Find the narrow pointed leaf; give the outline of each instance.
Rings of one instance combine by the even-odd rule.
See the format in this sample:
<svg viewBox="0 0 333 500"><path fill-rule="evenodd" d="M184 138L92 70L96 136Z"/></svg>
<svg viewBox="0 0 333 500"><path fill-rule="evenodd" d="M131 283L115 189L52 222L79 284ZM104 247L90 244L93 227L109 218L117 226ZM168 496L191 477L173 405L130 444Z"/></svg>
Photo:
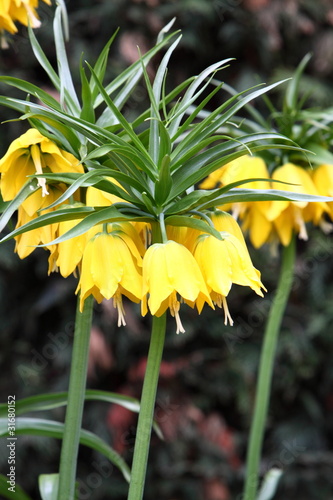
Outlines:
<svg viewBox="0 0 333 500"><path fill-rule="evenodd" d="M14 77L6 76L0 76L0 81L6 84L14 87L27 93L28 94L32 95L41 101L46 105L53 108L61 110L59 102L55 99L49 94L37 86L29 82Z"/></svg>
<svg viewBox="0 0 333 500"><path fill-rule="evenodd" d="M7 241L25 232L45 226L51 224L64 221L71 220L81 219L85 217L91 213L99 210L99 208L89 207L77 207L79 208L65 209L60 209L40 216L30 221L24 225L14 230L0 240L0 243Z"/></svg>
<svg viewBox="0 0 333 500"><path fill-rule="evenodd" d="M61 16L62 10L60 6L58 6L55 11L54 24L54 36L57 55L58 69L60 80L60 100L63 105L65 102L74 115L79 115L80 111L80 104L77 97L73 83L68 63L64 41L62 26L62 20Z"/></svg>
<svg viewBox="0 0 333 500"><path fill-rule="evenodd" d="M32 498L26 493L24 491L16 482L15 487L15 494L8 490L9 486L7 482L9 478L2 474L0 474L0 494L2 499L17 500L32 500Z"/></svg>
<svg viewBox="0 0 333 500"><path fill-rule="evenodd" d="M80 114L80 118L89 122L95 123L95 114L94 110L92 97L91 88L85 73L85 69L82 66L82 60L80 66L81 88L81 92L82 108Z"/></svg>
<svg viewBox="0 0 333 500"><path fill-rule="evenodd" d="M282 200L308 202L332 202L333 198L331 197L318 196L314 195L298 193L287 191L273 189L267 190L249 190L238 188L232 189L225 194L214 200L214 203L210 202L204 203L197 208L201 210L210 208L213 206L218 206L223 204L240 202L265 201Z"/></svg>
<svg viewBox="0 0 333 500"><path fill-rule="evenodd" d="M206 81L209 76L214 73L224 65L233 60L233 58L229 58L213 64L208 67L199 74L188 88L181 102L180 108L177 113L177 116L173 119L169 129L170 136L175 135L179 128L182 119L188 108L195 100L201 93L201 92L194 93L198 89L202 82ZM207 81L201 90L202 91L207 87ZM213 90L213 95L215 92Z"/></svg>
<svg viewBox="0 0 333 500"><path fill-rule="evenodd" d="M221 240L222 238L219 232L213 227L203 220L194 217L173 215L169 217L165 218L165 224L173 226L188 227L210 234Z"/></svg>
<svg viewBox="0 0 333 500"><path fill-rule="evenodd" d="M60 91L60 81L59 77L48 60L39 43L38 42L33 30L29 25L28 30L30 42L35 56L38 62L47 74L54 86L56 90Z"/></svg>
<svg viewBox="0 0 333 500"><path fill-rule="evenodd" d="M48 410L68 405L67 404L67 392L62 392L58 393L42 394L32 396L16 401L16 415L18 416L28 412ZM85 391L85 401L100 401L108 403L118 404L127 409L134 412L139 412L140 404L138 400L132 397L116 393L97 390L89 390L91 389ZM0 404L0 416L6 417L8 410L8 405L5 403Z"/></svg>
<svg viewBox="0 0 333 500"><path fill-rule="evenodd" d="M44 436L62 439L64 431L64 424L56 421L43 419L18 417L16 420L16 435L24 434ZM130 478L130 471L127 465L119 454L99 437L95 434L87 430L81 429L80 434L80 444L87 446L99 452L103 455L121 471L127 482ZM0 436L8 436L8 426L7 419L0 419Z"/></svg>
<svg viewBox="0 0 333 500"><path fill-rule="evenodd" d="M294 112L297 108L297 101L299 97L299 85L301 76L303 72L311 57L311 54L306 54L298 66L294 74L287 87L285 95L285 110L289 112Z"/></svg>
<svg viewBox="0 0 333 500"><path fill-rule="evenodd" d="M94 66L94 70L99 80L103 82L107 66L108 57L110 48L119 31L119 27L108 41L99 55L97 60ZM95 106L96 105L95 100L99 93L98 88L93 78L91 78L90 82L92 98Z"/></svg>
<svg viewBox="0 0 333 500"><path fill-rule="evenodd" d="M29 180L21 189L17 195L13 200L9 202L6 208L2 214L0 218L0 233L4 229L14 213L19 207L23 202L26 199L34 192L39 189L35 180Z"/></svg>

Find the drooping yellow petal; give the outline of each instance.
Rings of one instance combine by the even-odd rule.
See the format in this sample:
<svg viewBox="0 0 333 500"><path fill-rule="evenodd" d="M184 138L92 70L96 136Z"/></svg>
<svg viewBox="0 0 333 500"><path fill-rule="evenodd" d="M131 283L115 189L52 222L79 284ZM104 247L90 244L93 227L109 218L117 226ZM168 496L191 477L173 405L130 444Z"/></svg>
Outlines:
<svg viewBox="0 0 333 500"><path fill-rule="evenodd" d="M104 298L109 299L117 294L116 304L119 313L122 313L122 308L120 307L119 294L124 294L136 302L140 301L142 294L142 277L136 264L129 248L122 238L117 235L117 232L113 233L102 232L97 234L89 240L84 250L82 262L82 270L77 290L81 292L80 305L82 310L84 299L92 293L99 302Z"/></svg>
<svg viewBox="0 0 333 500"><path fill-rule="evenodd" d="M143 260L143 295L149 294L148 304L151 314L161 314L169 307L168 298L176 291L185 301L194 302L200 294L204 297L206 302L211 306L213 305L198 265L193 256L186 247L174 241L169 240L166 244L155 244L148 248ZM143 315L145 312L145 301L143 301Z"/></svg>
<svg viewBox="0 0 333 500"><path fill-rule="evenodd" d="M56 266L58 266L60 272L63 277L67 277L74 272L76 268L81 261L86 242L86 234L82 235L68 239L62 242L58 243L58 255L56 261ZM61 236L74 227L78 224L78 220L71 220L67 221L63 221L59 223L58 235Z"/></svg>

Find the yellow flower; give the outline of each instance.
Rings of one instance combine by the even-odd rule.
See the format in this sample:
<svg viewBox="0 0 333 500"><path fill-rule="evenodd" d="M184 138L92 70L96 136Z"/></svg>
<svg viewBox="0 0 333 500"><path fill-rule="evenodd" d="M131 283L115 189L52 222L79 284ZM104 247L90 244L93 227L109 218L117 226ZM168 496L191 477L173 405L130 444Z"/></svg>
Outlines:
<svg viewBox="0 0 333 500"><path fill-rule="evenodd" d="M220 307L223 306L225 314L225 325L228 321L232 325L233 323L227 305L226 298L231 288L233 283L244 286L248 286L255 291L258 295L263 296L261 288L265 289L260 280L260 273L253 265L244 241L232 234L224 232L220 232L224 240L220 240L211 235L206 235L202 234L198 239L194 252L194 256L201 270L209 292L214 303ZM200 313L203 306L202 302L199 297L196 303Z"/></svg>
<svg viewBox="0 0 333 500"><path fill-rule="evenodd" d="M37 174L42 174L45 168L55 173L64 172L72 172L83 173L83 168L75 157L69 153L59 148L54 142L40 134L37 129L29 129L28 131L12 142L6 154L0 159L1 185L1 193L5 202L13 199L27 181L27 176ZM42 197L48 194L45 178L38 177L38 184L42 189ZM28 205L31 203L31 196L24 202L23 206L29 211Z"/></svg>
<svg viewBox="0 0 333 500"><path fill-rule="evenodd" d="M105 232L99 233L89 240L84 250L81 268L81 274L76 293L80 291L80 307L82 311L84 301L89 295L93 295L98 302L102 302L103 298L108 299L113 297L114 305L118 310L118 326L125 325L124 312L122 301L122 295L126 295L131 300L135 302L140 302L142 295L142 279L138 263L141 264L141 258L138 251L133 256L134 244L129 243L130 239L124 232L115 230L111 232Z"/></svg>
<svg viewBox="0 0 333 500"><path fill-rule="evenodd" d="M239 217L242 222L242 228L249 233L249 237L251 242L256 249L268 241L273 227L272 222L267 219L266 214L271 202L265 201L260 202L241 202L221 207L224 210L231 210L235 218ZM251 178L260 178L270 180L265 162L261 158L253 156L243 156L225 165L213 173L202 183L200 187L209 189L216 187L217 184L224 185ZM271 185L269 181L254 181L238 186L244 189L258 189L262 190L270 189Z"/></svg>
<svg viewBox="0 0 333 500"><path fill-rule="evenodd" d="M41 24L38 16L36 10L38 6L38 0L1 0L0 5L0 40L1 48L5 49L9 47L4 32L15 34L18 30L15 24L16 20L27 27L29 23L32 28L38 28ZM51 0L43 0L46 4L51 5Z"/></svg>
<svg viewBox="0 0 333 500"><path fill-rule="evenodd" d="M38 245L42 244L46 244L54 240L57 235L58 223L51 224L23 233L15 238L16 242L15 250L21 259L25 258L33 252ZM40 190L36 191L29 197L30 203L26 209L23 203L18 209L18 216L16 228L18 228L29 222L38 216L34 207L41 209L55 202L63 192L58 186L51 186L50 189L48 198L43 198ZM52 256L56 250L56 245L52 245L47 247ZM43 214L57 209L55 208L43 210Z"/></svg>
<svg viewBox="0 0 333 500"><path fill-rule="evenodd" d="M308 237L305 223L311 220L316 224L328 209L327 205L322 202L316 202L312 203L300 201L287 201L273 201L266 213L267 219L273 222L280 241L285 246L289 244L294 230L297 231L300 239L307 240ZM290 184L272 183L273 188L286 191L314 195L320 195L308 172L303 168L290 163L287 163L273 172L272 179L290 183Z"/></svg>
<svg viewBox="0 0 333 500"><path fill-rule="evenodd" d="M2 0L0 10L0 31L4 30L8 32L14 34L17 30L17 29L14 23L10 14L9 13L10 4L12 3L11 0Z"/></svg>
<svg viewBox="0 0 333 500"><path fill-rule="evenodd" d="M109 206L114 203L119 202L125 202L124 200L117 196L92 186L87 187L86 200L86 204L89 206ZM118 186L121 186L115 179L107 177L107 180L113 183Z"/></svg>
<svg viewBox="0 0 333 500"><path fill-rule="evenodd" d="M82 235L74 237L58 243L57 248L57 257L55 263L55 268L58 268L60 273L64 277L68 277L72 273L73 273L81 261L87 238L86 232ZM61 236L74 227L81 221L79 220L70 220L66 221L59 222L58 236ZM68 208L72 208L72 205L68 205ZM55 270L49 268L49 272Z"/></svg>
<svg viewBox="0 0 333 500"><path fill-rule="evenodd" d="M317 189L319 194L323 196L333 196L333 165L327 164L323 164L315 168L312 172L312 179ZM328 229L331 230L331 225L327 228L327 223L321 216L318 223L324 230ZM329 202L327 205L329 215L332 220L333 218L333 202ZM310 206L313 204L309 204Z"/></svg>
<svg viewBox="0 0 333 500"><path fill-rule="evenodd" d="M177 326L177 333L185 331L182 325L179 314L180 303L177 297L177 292L183 300L191 305L199 298L203 303L207 302L212 307L214 307L198 265L190 251L184 246L174 241L170 240L165 243L155 244L149 247L145 254L143 261L143 287L142 314L144 315L148 312L147 301L147 294L149 294L148 303L149 309L152 315L160 316L169 308L172 315L175 317Z"/></svg>
<svg viewBox="0 0 333 500"><path fill-rule="evenodd" d="M22 24L26 26L30 23L33 28L38 28L41 24L36 11L36 8L38 8L38 0L11 0L9 3L9 14L13 21L18 21ZM50 0L43 0L46 4L51 5Z"/></svg>

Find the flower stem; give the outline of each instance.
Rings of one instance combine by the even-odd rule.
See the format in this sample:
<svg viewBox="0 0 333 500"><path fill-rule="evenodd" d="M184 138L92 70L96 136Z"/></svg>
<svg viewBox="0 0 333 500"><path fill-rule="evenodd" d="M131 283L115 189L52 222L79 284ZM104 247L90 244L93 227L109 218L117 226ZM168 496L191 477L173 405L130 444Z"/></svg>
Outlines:
<svg viewBox="0 0 333 500"><path fill-rule="evenodd" d="M63 437L60 461L58 496L58 500L74 500L75 496L75 486L77 459L82 418L86 384L87 371L92 314L93 298L91 295L85 300L82 314L79 309L79 298L78 296L71 367L65 423L65 428Z"/></svg>
<svg viewBox="0 0 333 500"><path fill-rule="evenodd" d="M155 401L161 361L163 352L166 324L166 312L160 317L153 316L152 332L142 393L138 423L133 457L130 486L129 487L128 500L141 500L143 496L149 449L150 439L153 420Z"/></svg>
<svg viewBox="0 0 333 500"><path fill-rule="evenodd" d="M268 410L274 361L279 331L289 296L293 280L294 265L295 257L295 238L293 237L289 245L283 249L281 272L275 296L271 306L264 336L264 340L260 360L254 408L254 412L252 420L246 464L246 477L244 491L243 500L255 500L257 493L259 478L259 466L263 440Z"/></svg>

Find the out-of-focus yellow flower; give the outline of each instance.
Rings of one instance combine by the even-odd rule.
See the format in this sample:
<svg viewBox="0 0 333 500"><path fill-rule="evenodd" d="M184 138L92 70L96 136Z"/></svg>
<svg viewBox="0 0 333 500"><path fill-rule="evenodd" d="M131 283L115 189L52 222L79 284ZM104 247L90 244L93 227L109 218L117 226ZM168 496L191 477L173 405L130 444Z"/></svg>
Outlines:
<svg viewBox="0 0 333 500"><path fill-rule="evenodd" d="M120 202L124 202L126 201L117 196L97 188L93 186L89 186L87 189L86 198L86 204L89 206L109 206L114 203ZM108 178L107 180L119 186L121 185L113 178Z"/></svg>
<svg viewBox="0 0 333 500"><path fill-rule="evenodd" d="M54 223L23 233L15 238L16 242L15 250L21 259L25 258L33 252L38 245L42 244L46 244L54 240L57 237L58 223ZM37 211L34 207L38 206L38 209L42 209L53 203L63 194L63 190L58 188L62 186L50 186L49 190L49 194L47 198L43 198L40 190L33 193L29 198L30 204L25 207L23 203L18 209L18 215L16 228L18 228L29 222L37 217ZM56 250L56 245L51 245L46 247L51 253L52 256ZM51 212L57 208L56 207L44 210L43 213Z"/></svg>
<svg viewBox="0 0 333 500"><path fill-rule="evenodd" d="M261 288L265 289L260 279L260 273L253 265L244 241L233 234L221 232L223 239L222 241L211 235L203 234L199 237L194 252L194 256L199 265L213 302L220 307L223 306L225 314L225 325L228 321L232 326L233 322L228 309L226 298L231 288L233 283L244 286L248 286L255 291L258 295L263 296ZM196 302L199 313L204 305L199 297Z"/></svg>
<svg viewBox="0 0 333 500"><path fill-rule="evenodd" d="M185 331L181 322L179 314L180 304L177 294L186 302L192 305L198 298L203 303L207 302L212 307L214 307L199 267L193 256L186 247L174 241L170 240L165 243L155 244L149 247L145 254L143 261L143 287L142 314L145 315L148 311L148 306L152 315L160 316L169 308L172 316L174 316L177 324L177 333ZM147 294L149 294L148 303L147 307Z"/></svg>
<svg viewBox="0 0 333 500"><path fill-rule="evenodd" d="M266 181L254 181L238 186L244 189L254 189L267 190L271 187L269 174L265 163L261 158L253 156L243 156L225 165L211 174L201 185L200 187L208 189L216 187L219 185L223 186L235 182L252 178L268 179ZM224 210L231 210L235 218L239 218L242 222L242 227L249 235L250 240L254 247L257 248L264 244L269 239L272 229L272 222L267 219L265 214L270 206L270 201L261 201L259 202L241 202L221 207Z"/></svg>
<svg viewBox="0 0 333 500"><path fill-rule="evenodd" d="M26 26L30 23L31 28L38 28L41 24L36 10L39 4L38 0L1 0L0 5L0 34L1 48L6 48L8 47L4 32L7 32L14 35L18 30L15 24L17 21ZM46 4L51 5L51 0L43 0Z"/></svg>
<svg viewBox="0 0 333 500"><path fill-rule="evenodd" d="M103 298L108 299L113 298L114 305L118 311L118 326L125 325L124 311L122 301L122 295L126 295L131 300L138 303L141 299L142 295L142 277L140 271L141 258L138 251L133 254L134 248L134 244L130 237L120 230L116 230L109 232L104 232L96 234L93 238L89 240L84 250L81 267L81 274L79 283L76 292L80 292L80 307L82 311L84 301L89 295L93 295L97 302L101 302Z"/></svg>
<svg viewBox="0 0 333 500"><path fill-rule="evenodd" d="M317 189L319 194L323 196L333 196L333 165L329 164L323 164L313 169L311 173L312 179ZM333 201L326 204L328 208L330 218L333 219ZM327 223L321 218L318 223L323 228L327 227ZM310 207L313 204L309 204Z"/></svg>
<svg viewBox="0 0 333 500"><path fill-rule="evenodd" d="M11 2L11 0L3 0L1 1L0 10L0 33L2 30L7 31L10 33L14 33L18 30L17 29L10 14L9 15L9 10Z"/></svg>
<svg viewBox="0 0 333 500"><path fill-rule="evenodd" d="M59 270L60 274L64 277L67 277L74 272L81 261L87 238L87 233L63 241L57 244L57 255L55 263L55 268ZM78 224L81 220L70 220L66 221L59 222L58 233L58 237L63 235ZM72 205L68 205L68 208L72 208ZM49 269L49 272L53 271L55 269Z"/></svg>
<svg viewBox="0 0 333 500"><path fill-rule="evenodd" d="M83 167L73 155L59 148L54 142L40 134L37 129L29 129L28 131L12 142L6 154L0 160L1 184L1 193L5 202L13 199L27 181L28 176L36 174L43 174L43 170L48 170L54 173L65 172L69 172L84 173ZM44 178L38 177L38 184L42 189L42 196L46 196L49 192ZM31 196L23 204L24 208L29 211L28 207L31 203ZM33 207L36 210L41 207Z"/></svg>
<svg viewBox="0 0 333 500"><path fill-rule="evenodd" d="M209 214L215 228L220 232L226 232L231 234L235 236L245 245L245 240L241 229L238 223L234 217L230 214L221 210L217 210Z"/></svg>
<svg viewBox="0 0 333 500"><path fill-rule="evenodd" d="M272 201L266 213L267 219L273 222L276 231L281 242L285 246L289 244L294 230L296 230L300 239L307 240L308 237L305 223L311 221L317 224L325 212L329 211L327 204L322 202L315 202L289 201ZM272 183L272 187L276 189L281 189L285 191L314 195L320 195L308 172L304 168L288 163L278 168L272 173L272 181L277 180L289 183L289 184Z"/></svg>

